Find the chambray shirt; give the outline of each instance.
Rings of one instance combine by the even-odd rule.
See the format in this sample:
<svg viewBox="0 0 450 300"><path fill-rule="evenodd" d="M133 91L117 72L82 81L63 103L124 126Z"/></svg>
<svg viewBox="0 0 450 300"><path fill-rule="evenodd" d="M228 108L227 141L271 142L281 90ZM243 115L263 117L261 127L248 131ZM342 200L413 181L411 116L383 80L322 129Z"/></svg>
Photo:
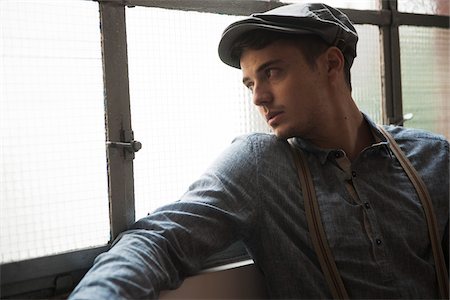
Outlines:
<svg viewBox="0 0 450 300"><path fill-rule="evenodd" d="M153 298L158 296L160 290L178 287L184 277L198 272L205 258L241 239L264 276L268 294L271 298L332 298L312 245L306 223L303 199L292 156L287 142L268 134L251 134L237 138L177 202L163 207L137 222L130 231L125 232L111 249L97 258L94 265L72 294L70 299L84 299ZM326 236L345 286L351 298L438 298L434 263L423 209L413 186L389 147L387 142L368 117L378 142L367 148L352 162L347 159L344 152L338 149L321 149L299 138L295 138L295 145L305 152L312 175ZM418 130L388 126L388 130L417 170L428 188L437 217L439 233L448 261L449 183L449 143L442 137Z"/></svg>

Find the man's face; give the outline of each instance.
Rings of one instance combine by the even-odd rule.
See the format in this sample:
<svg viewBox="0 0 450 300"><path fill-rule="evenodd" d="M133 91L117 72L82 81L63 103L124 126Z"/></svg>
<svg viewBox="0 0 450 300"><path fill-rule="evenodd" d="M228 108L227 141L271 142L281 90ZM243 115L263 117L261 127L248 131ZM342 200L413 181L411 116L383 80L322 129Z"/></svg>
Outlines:
<svg viewBox="0 0 450 300"><path fill-rule="evenodd" d="M278 137L285 138L296 136L301 136L309 139L320 124L321 113L325 106L326 96L325 88L327 77L326 70L320 62L321 56L319 56L317 65L314 69L307 63L298 45L291 41L280 40L262 49L256 50L248 49L243 52L240 62L243 75L243 83L252 91L254 103L275 133Z"/></svg>

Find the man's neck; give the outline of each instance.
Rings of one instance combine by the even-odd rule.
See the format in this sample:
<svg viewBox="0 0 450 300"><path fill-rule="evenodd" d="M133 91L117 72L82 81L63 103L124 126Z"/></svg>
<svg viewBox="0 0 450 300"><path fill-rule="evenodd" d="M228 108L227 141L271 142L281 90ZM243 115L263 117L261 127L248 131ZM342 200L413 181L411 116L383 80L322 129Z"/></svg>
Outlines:
<svg viewBox="0 0 450 300"><path fill-rule="evenodd" d="M310 140L312 143L322 148L331 149L342 149L346 154L348 158L352 161L366 148L373 144L374 140L372 132L368 123L364 118L362 114L352 100L348 105L348 109L344 109L330 117L323 127L319 138Z"/></svg>

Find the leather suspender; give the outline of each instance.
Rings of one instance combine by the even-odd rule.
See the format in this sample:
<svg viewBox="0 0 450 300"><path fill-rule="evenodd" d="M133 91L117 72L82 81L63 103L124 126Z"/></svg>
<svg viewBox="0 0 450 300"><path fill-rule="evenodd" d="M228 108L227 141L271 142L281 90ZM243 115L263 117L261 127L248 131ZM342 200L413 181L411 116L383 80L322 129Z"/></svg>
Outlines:
<svg viewBox="0 0 450 300"><path fill-rule="evenodd" d="M328 244L321 220L319 208L315 193L314 186L306 158L301 150L297 148L291 143L290 148L294 158L303 195L308 227L310 234L313 246L318 257L321 268L334 299L349 299L348 295L336 265L330 248ZM425 185L415 169L406 157L389 133L379 126L380 130L389 142L389 145L414 186L418 194L423 206L427 222L435 264L440 297L444 299L448 299L448 276L447 271L439 241L439 235L437 231L437 223L429 194Z"/></svg>
<svg viewBox="0 0 450 300"><path fill-rule="evenodd" d="M330 248L328 244L321 220L320 213L311 174L305 158L303 152L296 148L291 144L291 149L297 169L304 200L304 204L308 227L313 246L318 257L321 268L334 299L347 299L349 298L338 270Z"/></svg>
<svg viewBox="0 0 450 300"><path fill-rule="evenodd" d="M378 125L379 129L387 139L389 141L389 145L392 150L417 191L423 207L426 219L430 238L435 265L440 297L447 300L449 297L448 282L449 284L447 270L444 259L441 244L439 237L437 221L432 204L431 199L425 184L417 172L393 138L385 129Z"/></svg>

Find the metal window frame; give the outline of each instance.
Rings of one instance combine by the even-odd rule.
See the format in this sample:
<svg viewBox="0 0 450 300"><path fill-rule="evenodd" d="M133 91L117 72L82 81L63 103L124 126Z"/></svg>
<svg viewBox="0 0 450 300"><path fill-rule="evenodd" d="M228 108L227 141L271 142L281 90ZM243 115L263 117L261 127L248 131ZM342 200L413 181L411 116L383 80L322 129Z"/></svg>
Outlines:
<svg viewBox="0 0 450 300"><path fill-rule="evenodd" d="M109 245L119 234L127 229L135 221L133 165L134 152L139 150L133 146L135 142L131 125L131 121L127 53L125 17L125 6L117 2L99 1L102 58L103 64L104 99L105 107L106 151L108 174L108 192L110 212L110 242L106 245L61 254L14 262L0 265L0 298L12 297L35 298L50 297L56 295L63 295L71 291L92 265L95 257L109 249Z"/></svg>
<svg viewBox="0 0 450 300"><path fill-rule="evenodd" d="M248 15L254 12L260 12L286 4L276 0L226 0L89 0L99 2L105 97L105 118L107 149L109 201L110 207L111 241L134 222L134 193L133 164L134 152L138 150L135 145L131 123L126 32L125 7L141 6L234 15ZM97 255L108 250L109 245L0 265L0 297L40 298L67 294L79 281L92 264ZM379 26L383 52L382 62L383 105L384 111L383 122L401 124L403 120L399 31L399 26L406 25L425 27L450 28L449 16L429 15L397 12L397 0L381 0L381 10L364 10L342 9L355 24L367 24Z"/></svg>

